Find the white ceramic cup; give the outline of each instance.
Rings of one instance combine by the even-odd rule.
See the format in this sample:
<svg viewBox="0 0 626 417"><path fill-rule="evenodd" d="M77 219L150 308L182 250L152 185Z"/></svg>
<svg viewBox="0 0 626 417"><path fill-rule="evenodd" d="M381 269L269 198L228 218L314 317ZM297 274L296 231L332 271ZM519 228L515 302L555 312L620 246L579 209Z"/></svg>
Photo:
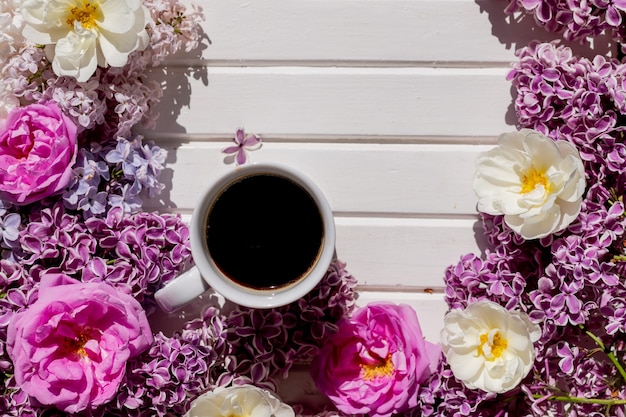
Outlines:
<svg viewBox="0 0 626 417"><path fill-rule="evenodd" d="M192 215L190 225L190 245L195 266L177 277L156 292L155 296L157 303L164 311L171 312L180 308L211 288L227 299L239 305L255 308L271 308L281 306L297 300L312 290L325 275L335 255L335 227L333 213L324 195L314 182L302 173L288 166L274 163L257 163L239 167L214 180L201 195ZM209 213L217 199L224 190L241 179L255 175L266 175L283 177L298 185L308 193L316 205L322 220L323 234L321 248L316 259L306 273L290 284L281 287L268 289L256 289L241 285L224 274L212 259L207 242L207 224Z"/></svg>

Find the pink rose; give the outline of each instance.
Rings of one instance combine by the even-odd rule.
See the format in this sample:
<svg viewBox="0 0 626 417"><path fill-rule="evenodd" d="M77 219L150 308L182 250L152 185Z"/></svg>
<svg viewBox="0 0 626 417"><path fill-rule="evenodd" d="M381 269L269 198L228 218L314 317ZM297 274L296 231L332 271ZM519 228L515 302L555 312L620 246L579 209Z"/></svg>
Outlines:
<svg viewBox="0 0 626 417"><path fill-rule="evenodd" d="M439 358L441 347L425 341L415 311L408 305L396 305L391 303L377 302L360 309L350 318L341 321L337 332L323 347L313 361L311 373L319 390L331 399L337 408L347 414L368 414L373 417L390 415L404 411L417 405L419 385L432 374Z"/></svg>
<svg viewBox="0 0 626 417"><path fill-rule="evenodd" d="M45 104L33 104L23 107L16 107L8 115L4 129L0 135L0 199L19 205L29 204L58 192L66 186L70 180L78 149L77 140L77 128L73 121L62 113L59 107L53 101Z"/></svg>
<svg viewBox="0 0 626 417"><path fill-rule="evenodd" d="M37 301L14 316L8 327L7 351L14 364L15 379L25 393L45 405L53 405L67 413L74 413L106 403L114 397L124 376L127 360L141 353L153 343L153 336L143 309L133 297L116 289L108 284L95 282L83 283L63 275L53 274L42 278Z"/></svg>

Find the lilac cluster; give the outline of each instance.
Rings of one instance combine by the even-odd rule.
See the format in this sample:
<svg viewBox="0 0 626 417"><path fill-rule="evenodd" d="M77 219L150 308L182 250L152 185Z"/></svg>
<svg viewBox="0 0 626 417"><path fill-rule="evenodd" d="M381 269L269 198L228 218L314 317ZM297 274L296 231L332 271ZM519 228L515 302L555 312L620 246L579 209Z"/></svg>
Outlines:
<svg viewBox="0 0 626 417"><path fill-rule="evenodd" d="M591 169L587 169L590 182L603 181L605 176L611 173L623 173L626 169L625 159L626 147L619 139L619 134L623 129L622 116L626 111L626 86L623 81L626 67L615 59L610 60L598 55L592 60L573 55L570 48L552 43L533 43L517 51L518 61L508 75L517 92L515 108L520 125L535 129L555 139L564 139L573 143L578 149L583 160L597 164Z"/></svg>
<svg viewBox="0 0 626 417"><path fill-rule="evenodd" d="M509 308L524 311L542 328L542 337L535 346L537 357L533 371L516 390L496 396L468 390L450 374L444 361L440 379L432 381L432 386L424 392L423 409L434 410L435 415L516 416L584 414L594 416L623 414L626 395L622 374L612 361L622 362L626 357L626 289L624 282L626 267L626 214L624 204L626 163L622 128L626 107L626 86L623 81L625 67L618 61L597 57L591 60L574 56L569 48L549 43L533 43L517 52L519 59L508 76L517 91L515 107L521 127L537 129L555 140L567 140L577 147L584 162L588 186L578 218L561 233L540 239L525 241L504 224L501 216L481 215L489 247L482 256L467 254L445 271L446 299L451 308L461 308L476 300L489 299ZM616 401L612 405L584 402L575 403L576 398Z"/></svg>
<svg viewBox="0 0 626 417"><path fill-rule="evenodd" d="M190 254L188 226L182 221L179 215L142 212L127 216L121 208L115 207L108 210L106 217L95 217L85 220L68 211L58 202L51 207L47 207L31 214L26 221L26 225L19 233L20 246L12 254L16 262L24 268L33 281L37 282L42 271L61 272L84 281L105 281L134 295L139 301L154 304L150 297L159 287L170 280L186 266Z"/></svg>
<svg viewBox="0 0 626 417"><path fill-rule="evenodd" d="M267 310L241 308L232 312L225 321L227 338L233 349L229 358L229 372L222 373L218 384L223 385L232 381L239 384L249 383L271 389L276 389L276 379L285 377L295 362L306 362L311 360L325 340L337 331L336 323L351 312L356 300L356 279L345 270L345 264L336 260L330 266L323 280L308 294L299 300L286 306Z"/></svg>
<svg viewBox="0 0 626 417"><path fill-rule="evenodd" d="M57 77L52 71L50 62L46 58L43 50L33 45L25 45L19 54L13 55L0 71L0 76L15 96L26 103L54 100L66 114L73 118L81 133L79 137L82 141L90 142L96 137L101 143L121 136L128 137L132 127L138 123L148 119L152 106L158 102L162 95L161 87L155 81L146 79L146 70L131 72L132 61L125 68L98 68L95 76L85 83L80 83L70 77Z"/></svg>
<svg viewBox="0 0 626 417"><path fill-rule="evenodd" d="M510 0L505 12L512 14L520 11L532 15L537 23L548 31L561 33L566 40L575 41L589 41L606 32L611 33L615 40L622 43L626 37L626 30L623 24L626 10L626 3L622 0Z"/></svg>
<svg viewBox="0 0 626 417"><path fill-rule="evenodd" d="M140 58L142 62L140 66L158 65L168 56L180 51L190 52L197 49L205 35L198 30L200 23L205 19L202 10L198 5L194 4L187 6L182 2L175 0L143 0L150 13L152 18L148 25L150 37L150 49L143 53Z"/></svg>
<svg viewBox="0 0 626 417"><path fill-rule="evenodd" d="M149 351L134 359L129 365L129 373L115 400L99 411L103 416L152 416L181 415L185 413L190 401L198 395L215 387L215 371L219 369L227 349L220 317L216 316L213 320L201 321L197 320L188 324L188 328L170 338L162 333L155 334L155 342Z"/></svg>
<svg viewBox="0 0 626 417"><path fill-rule="evenodd" d="M136 135L129 140L122 137L118 137L116 144L110 143L103 145L93 142L89 148L79 148L78 157L73 169L73 176L63 195L64 204L68 209L80 211L85 218L105 216L110 208L120 207L127 213L133 213L139 211L143 205L143 195L152 198L158 195L165 186L158 179L165 167L166 151L151 142L144 144L142 136Z"/></svg>

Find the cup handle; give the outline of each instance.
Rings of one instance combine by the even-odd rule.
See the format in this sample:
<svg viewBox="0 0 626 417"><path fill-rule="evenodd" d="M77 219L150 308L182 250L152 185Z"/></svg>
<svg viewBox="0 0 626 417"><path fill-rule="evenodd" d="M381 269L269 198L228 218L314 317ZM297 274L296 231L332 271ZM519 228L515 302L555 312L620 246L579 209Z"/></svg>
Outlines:
<svg viewBox="0 0 626 417"><path fill-rule="evenodd" d="M190 302L205 292L210 288L200 273L198 268L194 266L165 285L155 293L155 299L160 308L166 312L170 313Z"/></svg>

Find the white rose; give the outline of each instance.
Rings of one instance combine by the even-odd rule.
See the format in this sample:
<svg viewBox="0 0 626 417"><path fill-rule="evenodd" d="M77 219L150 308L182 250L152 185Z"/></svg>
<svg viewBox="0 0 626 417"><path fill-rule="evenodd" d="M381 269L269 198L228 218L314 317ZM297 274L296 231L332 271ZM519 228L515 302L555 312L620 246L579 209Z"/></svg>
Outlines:
<svg viewBox="0 0 626 417"><path fill-rule="evenodd" d="M535 357L533 343L540 339L541 328L530 321L525 313L508 310L494 302L483 300L469 305L465 310L452 310L444 317L444 327L441 332L442 348L451 369L456 378L464 382L467 387L473 389L477 388L488 392L501 393L514 389L532 369Z"/></svg>
<svg viewBox="0 0 626 417"><path fill-rule="evenodd" d="M110 66L121 67L127 63L129 54L135 50L142 49L148 45L149 38L145 28L149 18L149 13L139 0L25 0L22 6L22 14L26 23L22 34L31 42L46 45L46 52L52 60L52 67L56 75L74 77L81 82L88 80L95 71L98 65L102 67Z"/></svg>
<svg viewBox="0 0 626 417"><path fill-rule="evenodd" d="M474 179L474 190L478 198L478 210L493 215L504 215L504 222L517 233L526 239L540 238L565 229L579 214L586 185L584 168L578 152L574 146L566 141L555 141L534 130L524 129L518 132L505 133L499 137L497 147L479 156L476 163L476 171Z"/></svg>
<svg viewBox="0 0 626 417"><path fill-rule="evenodd" d="M283 403L273 394L268 391L262 389L251 385L242 385L240 386L232 386L227 388L221 387L216 388L214 391L205 393L193 401L189 410L184 417L228 416L247 417L295 417L294 410L288 405Z"/></svg>

